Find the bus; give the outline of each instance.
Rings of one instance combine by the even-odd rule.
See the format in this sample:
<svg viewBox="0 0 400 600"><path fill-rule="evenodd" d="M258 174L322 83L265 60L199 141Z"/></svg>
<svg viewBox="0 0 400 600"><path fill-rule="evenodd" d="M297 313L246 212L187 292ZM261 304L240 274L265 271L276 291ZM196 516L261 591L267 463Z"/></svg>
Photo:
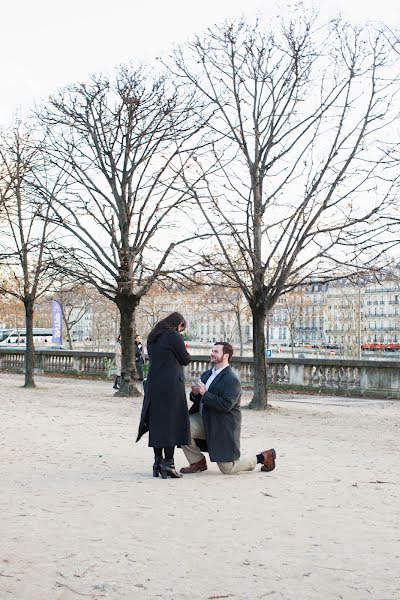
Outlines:
<svg viewBox="0 0 400 600"><path fill-rule="evenodd" d="M0 329L0 347L26 347L26 328L17 328L15 329ZM33 328L33 339L35 347L39 347L60 348L60 345L53 344L52 337L52 328Z"/></svg>
<svg viewBox="0 0 400 600"><path fill-rule="evenodd" d="M374 352L400 352L400 343L395 342L391 343L381 343L374 342L370 343L365 343L360 346L363 351Z"/></svg>

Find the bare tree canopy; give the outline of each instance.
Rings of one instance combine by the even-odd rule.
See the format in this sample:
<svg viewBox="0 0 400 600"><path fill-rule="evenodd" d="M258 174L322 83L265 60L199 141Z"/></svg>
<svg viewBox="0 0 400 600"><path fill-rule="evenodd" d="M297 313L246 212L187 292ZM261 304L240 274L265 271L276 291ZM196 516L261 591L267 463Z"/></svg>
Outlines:
<svg viewBox="0 0 400 600"><path fill-rule="evenodd" d="M183 231L180 226L189 210L186 205L187 191L177 192L174 185L184 165L184 148L191 136L196 132L190 98L163 77L154 78L143 68L119 67L113 80L100 76L93 77L89 82L69 87L53 98L40 115L47 129L49 154L56 170L60 169L64 176L64 190L56 197L48 196L51 218L64 230L64 238L59 240L58 265L62 272L93 285L103 294L117 303L121 316L122 366L122 393L136 393L131 381L136 377L133 346L135 309L143 296L159 276L177 267L177 249L184 239L191 239L195 232L194 224Z"/></svg>
<svg viewBox="0 0 400 600"><path fill-rule="evenodd" d="M32 130L18 123L0 137L0 159L1 163L0 192L2 206L1 235L0 253L3 265L0 293L10 295L23 303L25 310L26 333L25 374L25 387L35 387L34 378L34 358L33 321L35 302L46 293L52 283L51 262L47 251L48 245L54 234L55 226L50 224L48 217L48 207L43 198L38 180L46 180L47 167L42 142L36 139ZM52 183L57 187L57 179Z"/></svg>
<svg viewBox="0 0 400 600"><path fill-rule="evenodd" d="M398 115L399 75L398 60L385 34L373 27L358 29L338 20L322 26L312 17L305 15L271 28L257 22L254 26L243 21L214 27L177 50L167 65L178 81L189 85L203 106L208 103L208 131L213 151L194 155L190 171L184 172L184 180L219 248L218 254L204 256L205 264L220 270L242 289L252 311L256 382L252 407L267 407L264 322L267 314L281 294L309 280L324 281L375 265L386 247L390 246L387 217L397 200L398 174L385 159L391 146L395 144L393 126Z"/></svg>

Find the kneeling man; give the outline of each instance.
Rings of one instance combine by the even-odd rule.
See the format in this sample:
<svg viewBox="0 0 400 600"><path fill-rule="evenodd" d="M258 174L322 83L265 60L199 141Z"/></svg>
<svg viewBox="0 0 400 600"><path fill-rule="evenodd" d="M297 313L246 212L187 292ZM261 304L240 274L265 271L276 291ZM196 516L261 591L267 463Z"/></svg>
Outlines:
<svg viewBox="0 0 400 600"><path fill-rule="evenodd" d="M241 384L238 378L231 368L230 363L233 353L233 347L227 342L215 342L211 352L211 361L213 368L205 372L197 384L193 384L190 396L193 405L190 410L191 443L187 446L181 446L191 466L180 469L182 473L194 473L207 470L207 462L200 449L209 452L210 460L217 463L222 473L229 474L254 470L257 463L262 464L261 471L268 472L274 470L276 454L274 449L266 450L255 456L241 457L240 452L241 414L240 402L241 394Z"/></svg>

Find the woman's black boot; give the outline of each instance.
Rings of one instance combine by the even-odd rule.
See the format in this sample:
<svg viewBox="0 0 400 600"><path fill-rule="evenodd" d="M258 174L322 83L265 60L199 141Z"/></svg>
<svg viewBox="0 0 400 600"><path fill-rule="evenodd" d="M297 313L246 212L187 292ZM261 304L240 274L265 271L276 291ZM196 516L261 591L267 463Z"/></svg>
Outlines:
<svg viewBox="0 0 400 600"><path fill-rule="evenodd" d="M175 470L175 467L173 459L172 460L168 459L164 459L161 466L161 475L164 480L168 477L175 478L180 478L183 476Z"/></svg>
<svg viewBox="0 0 400 600"><path fill-rule="evenodd" d="M157 456L156 458L155 456L155 461L153 465L153 477L158 477L161 472L162 472L161 469L162 457Z"/></svg>

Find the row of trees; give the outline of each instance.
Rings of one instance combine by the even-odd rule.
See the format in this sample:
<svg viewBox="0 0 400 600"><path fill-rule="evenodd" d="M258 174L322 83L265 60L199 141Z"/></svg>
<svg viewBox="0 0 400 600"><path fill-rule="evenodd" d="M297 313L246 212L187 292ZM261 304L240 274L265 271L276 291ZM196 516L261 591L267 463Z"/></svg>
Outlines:
<svg viewBox="0 0 400 600"><path fill-rule="evenodd" d="M184 335L188 341L204 341L209 342L217 337L237 345L236 352L240 357L243 352L243 344L250 338L249 321L249 310L239 289L225 289L222 298L218 287L207 278L202 284L179 286L170 281L154 284L138 306L136 313L136 332L145 338L156 323L167 315L171 306L178 306L189 322ZM112 350L119 333L119 312L115 304L98 293L92 286L75 284L64 286L62 281L55 281L48 294L35 304L34 328L52 328L52 301L56 300L60 305L63 324L63 343L71 350L75 350L75 343L83 344L85 348L95 350ZM25 328L23 305L12 296L0 296L0 323L9 328Z"/></svg>
<svg viewBox="0 0 400 600"><path fill-rule="evenodd" d="M358 29L338 19L322 26L311 14L272 25L242 21L216 26L179 48L162 63L162 73L156 75L145 68L119 67L114 78L94 76L88 81L65 88L40 107L30 124L13 128L2 136L0 162L2 260L13 273L23 273L22 284L0 289L23 301L28 328L31 324L34 304L57 274L68 280L90 284L119 307L122 342L122 394L135 394L133 340L136 308L154 283L166 277L195 282L212 272L222 287L240 288L252 312L255 370L254 409L267 407L267 383L264 351L266 316L281 295L309 281L326 281L368 269L379 269L386 251L397 242L398 173L396 123L399 110L398 41L390 31L371 26ZM28 337L27 364L31 364L32 339Z"/></svg>
<svg viewBox="0 0 400 600"><path fill-rule="evenodd" d="M86 348L94 350L102 349L108 339L108 344L104 349L109 350L114 344L119 332L119 321L118 310L114 303L101 296L93 287L87 285L73 284L64 285L62 281L54 280L47 293L39 298L34 307L33 324L35 328L52 328L52 301L56 300L60 305L63 325L63 341L70 350L74 350L74 342L84 338ZM23 303L13 296L4 294L0 298L0 323L7 328L20 329L25 327L25 319ZM2 286L7 286L3 271ZM7 290L11 287L8 281Z"/></svg>

